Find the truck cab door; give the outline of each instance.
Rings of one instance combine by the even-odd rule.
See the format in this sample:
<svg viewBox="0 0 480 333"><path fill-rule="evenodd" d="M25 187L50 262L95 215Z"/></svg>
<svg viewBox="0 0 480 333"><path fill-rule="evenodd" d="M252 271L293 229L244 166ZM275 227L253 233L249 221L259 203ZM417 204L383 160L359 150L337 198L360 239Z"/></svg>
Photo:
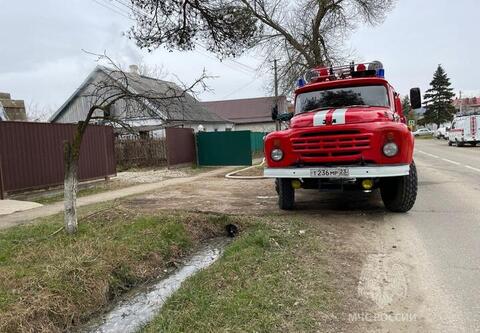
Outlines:
<svg viewBox="0 0 480 333"><path fill-rule="evenodd" d="M406 118L404 114L403 113L402 104L400 98L398 94L394 93L394 101L395 111L398 115L400 117L400 121L405 124L406 124Z"/></svg>

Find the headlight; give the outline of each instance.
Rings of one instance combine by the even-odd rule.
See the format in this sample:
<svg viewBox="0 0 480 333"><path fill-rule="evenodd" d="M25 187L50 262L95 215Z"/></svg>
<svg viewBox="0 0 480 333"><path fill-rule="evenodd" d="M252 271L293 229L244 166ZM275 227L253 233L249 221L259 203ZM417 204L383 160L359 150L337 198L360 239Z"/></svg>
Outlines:
<svg viewBox="0 0 480 333"><path fill-rule="evenodd" d="M386 143L383 147L383 152L387 157L391 157L395 156L398 152L398 145L392 142L388 142L390 143Z"/></svg>
<svg viewBox="0 0 480 333"><path fill-rule="evenodd" d="M276 161L280 161L283 157L283 152L282 150L277 148L278 149L273 149L271 152L271 156L272 160Z"/></svg>

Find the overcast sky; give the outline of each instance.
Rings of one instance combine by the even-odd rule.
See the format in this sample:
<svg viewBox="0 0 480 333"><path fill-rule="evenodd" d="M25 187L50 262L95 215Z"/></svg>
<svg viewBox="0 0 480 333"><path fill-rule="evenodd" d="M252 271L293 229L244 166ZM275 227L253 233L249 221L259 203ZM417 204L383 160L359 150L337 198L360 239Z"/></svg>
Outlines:
<svg viewBox="0 0 480 333"><path fill-rule="evenodd" d="M161 49L149 54L137 48L134 43L122 35L133 23L127 16L128 9L118 2L111 0L0 0L0 92L11 92L12 98L23 99L28 103L54 111L70 96L96 65L93 57L84 53L82 49L98 53L106 52L122 66L137 63L162 66L170 73L174 74L187 83L199 76L204 67L209 74L219 77L208 82L213 92L200 95L201 100L231 99L264 96L269 93L265 89L267 77L257 75L254 70L261 61L254 55L242 57L233 61L220 62L212 55L203 50L185 53L175 52L171 53ZM355 49L359 61L379 60L383 62L387 78L401 94L406 94L411 87L420 86L423 92L430 82L437 65L441 62L450 77L456 92L462 90L467 97L480 93L480 66L477 62L480 57L480 45L478 41L480 0L398 0L397 5L382 25L374 27L361 27L352 35L348 46Z"/></svg>

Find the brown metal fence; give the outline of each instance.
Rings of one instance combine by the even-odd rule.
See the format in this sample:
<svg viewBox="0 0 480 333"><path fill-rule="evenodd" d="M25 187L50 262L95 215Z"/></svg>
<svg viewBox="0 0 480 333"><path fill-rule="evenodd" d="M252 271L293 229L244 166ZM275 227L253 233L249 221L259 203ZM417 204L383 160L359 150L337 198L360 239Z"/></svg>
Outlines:
<svg viewBox="0 0 480 333"><path fill-rule="evenodd" d="M52 186L62 184L64 173L63 150L63 141L72 139L76 129L76 125L64 124L37 123L19 122L0 122L0 194L3 198L4 192L11 192ZM114 153L114 136L112 127L91 125L87 128L80 152L79 171L79 180L97 179L116 175L116 165Z"/></svg>
<svg viewBox="0 0 480 333"><path fill-rule="evenodd" d="M191 163L192 164L196 162L196 150L195 137L193 129L187 128L167 128L166 131L167 153L168 163L169 166Z"/></svg>

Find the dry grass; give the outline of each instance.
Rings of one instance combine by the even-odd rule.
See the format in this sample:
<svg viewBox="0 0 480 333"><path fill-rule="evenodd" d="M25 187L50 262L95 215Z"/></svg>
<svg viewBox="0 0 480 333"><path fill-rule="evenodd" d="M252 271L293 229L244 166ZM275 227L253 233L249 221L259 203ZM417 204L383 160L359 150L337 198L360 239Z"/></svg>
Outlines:
<svg viewBox="0 0 480 333"><path fill-rule="evenodd" d="M70 237L61 232L55 233L61 225L61 216L56 216L38 224L13 228L0 232L0 332L56 332L65 331L85 322L94 315L102 311L106 305L120 295L138 285L159 277L163 274L164 269L190 252L197 245L205 239L223 234L225 224L230 223L228 217L202 214L165 213L155 216L142 216L135 212L117 206L112 209L89 215L80 224L80 230L76 236Z"/></svg>

